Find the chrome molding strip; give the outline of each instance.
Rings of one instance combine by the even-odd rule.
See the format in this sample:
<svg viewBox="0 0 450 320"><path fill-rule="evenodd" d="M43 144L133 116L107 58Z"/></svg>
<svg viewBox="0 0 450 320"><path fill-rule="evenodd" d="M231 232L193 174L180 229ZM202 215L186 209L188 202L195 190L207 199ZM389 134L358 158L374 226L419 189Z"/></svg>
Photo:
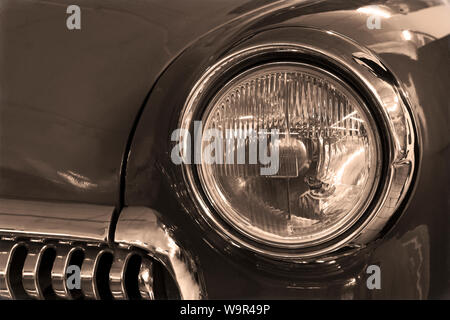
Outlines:
<svg viewBox="0 0 450 320"><path fill-rule="evenodd" d="M259 254L279 259L291 259L308 260L329 254L348 245L363 246L376 239L387 222L400 206L410 187L416 166L418 149L416 126L410 103L396 79L376 56L370 50L359 45L347 38L333 32L301 27L291 27L291 36L282 37L286 34L280 29L264 32L265 39L277 39L277 43L254 37L247 43L242 44L232 52L210 67L194 86L185 104L179 123L179 128L189 130L199 108L213 83L233 67L245 61L256 61L261 57L268 54L285 53L319 59L349 73L372 98L375 102L374 106L381 115L383 125L387 131L387 171L385 182L381 187L381 193L374 207L359 227L350 234L333 240L326 246L311 247L310 251L286 250L282 252L258 245L230 229L210 207L195 179L194 165L183 164L183 175L190 194L204 223L208 228L204 232L216 232L226 241L240 248L244 247ZM184 143L188 143L188 139L184 139Z"/></svg>
<svg viewBox="0 0 450 320"><path fill-rule="evenodd" d="M108 241L109 228L115 208L111 206L107 206L80 204L74 204L50 202L30 201L6 199L0 198L0 234L6 234L15 235L22 234L28 237L32 235L43 236L59 239L79 239L84 241L89 240L104 242Z"/></svg>
<svg viewBox="0 0 450 320"><path fill-rule="evenodd" d="M115 238L115 242L124 246L133 246L143 249L156 260L163 264L173 278L178 287L182 299L193 300L206 298L206 293L202 277L192 256L185 250L178 245L170 233L168 228L164 226L158 218L157 214L154 210L143 207L129 207L122 210L116 227ZM147 271L141 271L139 279L145 279ZM141 289L147 285L143 280L140 286Z"/></svg>

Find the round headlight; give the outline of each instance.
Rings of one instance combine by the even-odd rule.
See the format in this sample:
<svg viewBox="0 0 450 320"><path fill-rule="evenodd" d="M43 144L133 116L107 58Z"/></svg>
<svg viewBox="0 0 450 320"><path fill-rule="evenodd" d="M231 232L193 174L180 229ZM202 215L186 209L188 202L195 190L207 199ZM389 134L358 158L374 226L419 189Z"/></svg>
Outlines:
<svg viewBox="0 0 450 320"><path fill-rule="evenodd" d="M318 67L296 62L279 62L261 65L250 69L236 76L223 86L210 101L202 117L203 135L201 147L201 163L197 165L197 172L206 196L222 219L241 234L263 244L281 248L299 248L319 244L329 240L345 231L360 218L371 201L378 183L381 154L380 139L374 119L363 101L353 89L334 75Z"/></svg>

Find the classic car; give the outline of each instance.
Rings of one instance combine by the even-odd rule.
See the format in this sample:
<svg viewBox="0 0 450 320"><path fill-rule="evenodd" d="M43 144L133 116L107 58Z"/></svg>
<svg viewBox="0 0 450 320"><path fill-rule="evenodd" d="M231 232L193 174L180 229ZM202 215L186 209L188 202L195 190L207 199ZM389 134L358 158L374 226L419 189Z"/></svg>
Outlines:
<svg viewBox="0 0 450 320"><path fill-rule="evenodd" d="M449 92L450 8L446 0L169 0L0 0L0 298L7 299L450 299L449 190L449 134L448 128Z"/></svg>

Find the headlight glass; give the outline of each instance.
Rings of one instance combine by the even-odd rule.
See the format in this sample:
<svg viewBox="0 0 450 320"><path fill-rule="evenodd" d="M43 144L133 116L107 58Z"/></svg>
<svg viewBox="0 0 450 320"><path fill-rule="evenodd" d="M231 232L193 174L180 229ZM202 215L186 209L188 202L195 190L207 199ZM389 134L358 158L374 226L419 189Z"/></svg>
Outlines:
<svg viewBox="0 0 450 320"><path fill-rule="evenodd" d="M378 180L377 169L380 165L380 140L373 118L357 93L337 77L320 68L300 63L279 62L267 64L253 68L237 76L223 86L211 100L203 115L202 160L197 169L204 191L219 215L236 230L250 238L268 245L279 247L298 248L317 244L335 237L350 227L362 214L372 199ZM244 156L239 156L239 151L244 151Z"/></svg>

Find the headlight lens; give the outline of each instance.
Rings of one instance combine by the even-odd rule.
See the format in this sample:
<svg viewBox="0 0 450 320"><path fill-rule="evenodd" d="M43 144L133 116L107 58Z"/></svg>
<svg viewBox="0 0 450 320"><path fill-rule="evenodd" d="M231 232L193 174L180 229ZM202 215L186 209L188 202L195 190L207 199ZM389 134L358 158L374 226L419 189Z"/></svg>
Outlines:
<svg viewBox="0 0 450 320"><path fill-rule="evenodd" d="M297 248L318 244L335 237L350 227L362 214L372 199L378 180L377 169L380 165L380 140L373 118L357 93L336 77L323 69L299 63L283 63L266 64L249 70L233 78L211 100L202 119L204 133L212 129L221 135L202 139L202 160L197 169L205 193L220 216L234 228L254 240L276 247ZM257 152L257 157L262 157L260 141L263 137L267 138L269 156L277 156L278 166L275 174L261 176L261 169L273 164L251 161L251 154ZM216 161L212 163L205 158L211 151L212 142L216 148L212 151ZM238 150L245 150L244 162L238 160ZM278 131L277 140L267 133L274 129ZM270 154L270 150L278 150L278 155ZM255 150L255 138L259 141Z"/></svg>

